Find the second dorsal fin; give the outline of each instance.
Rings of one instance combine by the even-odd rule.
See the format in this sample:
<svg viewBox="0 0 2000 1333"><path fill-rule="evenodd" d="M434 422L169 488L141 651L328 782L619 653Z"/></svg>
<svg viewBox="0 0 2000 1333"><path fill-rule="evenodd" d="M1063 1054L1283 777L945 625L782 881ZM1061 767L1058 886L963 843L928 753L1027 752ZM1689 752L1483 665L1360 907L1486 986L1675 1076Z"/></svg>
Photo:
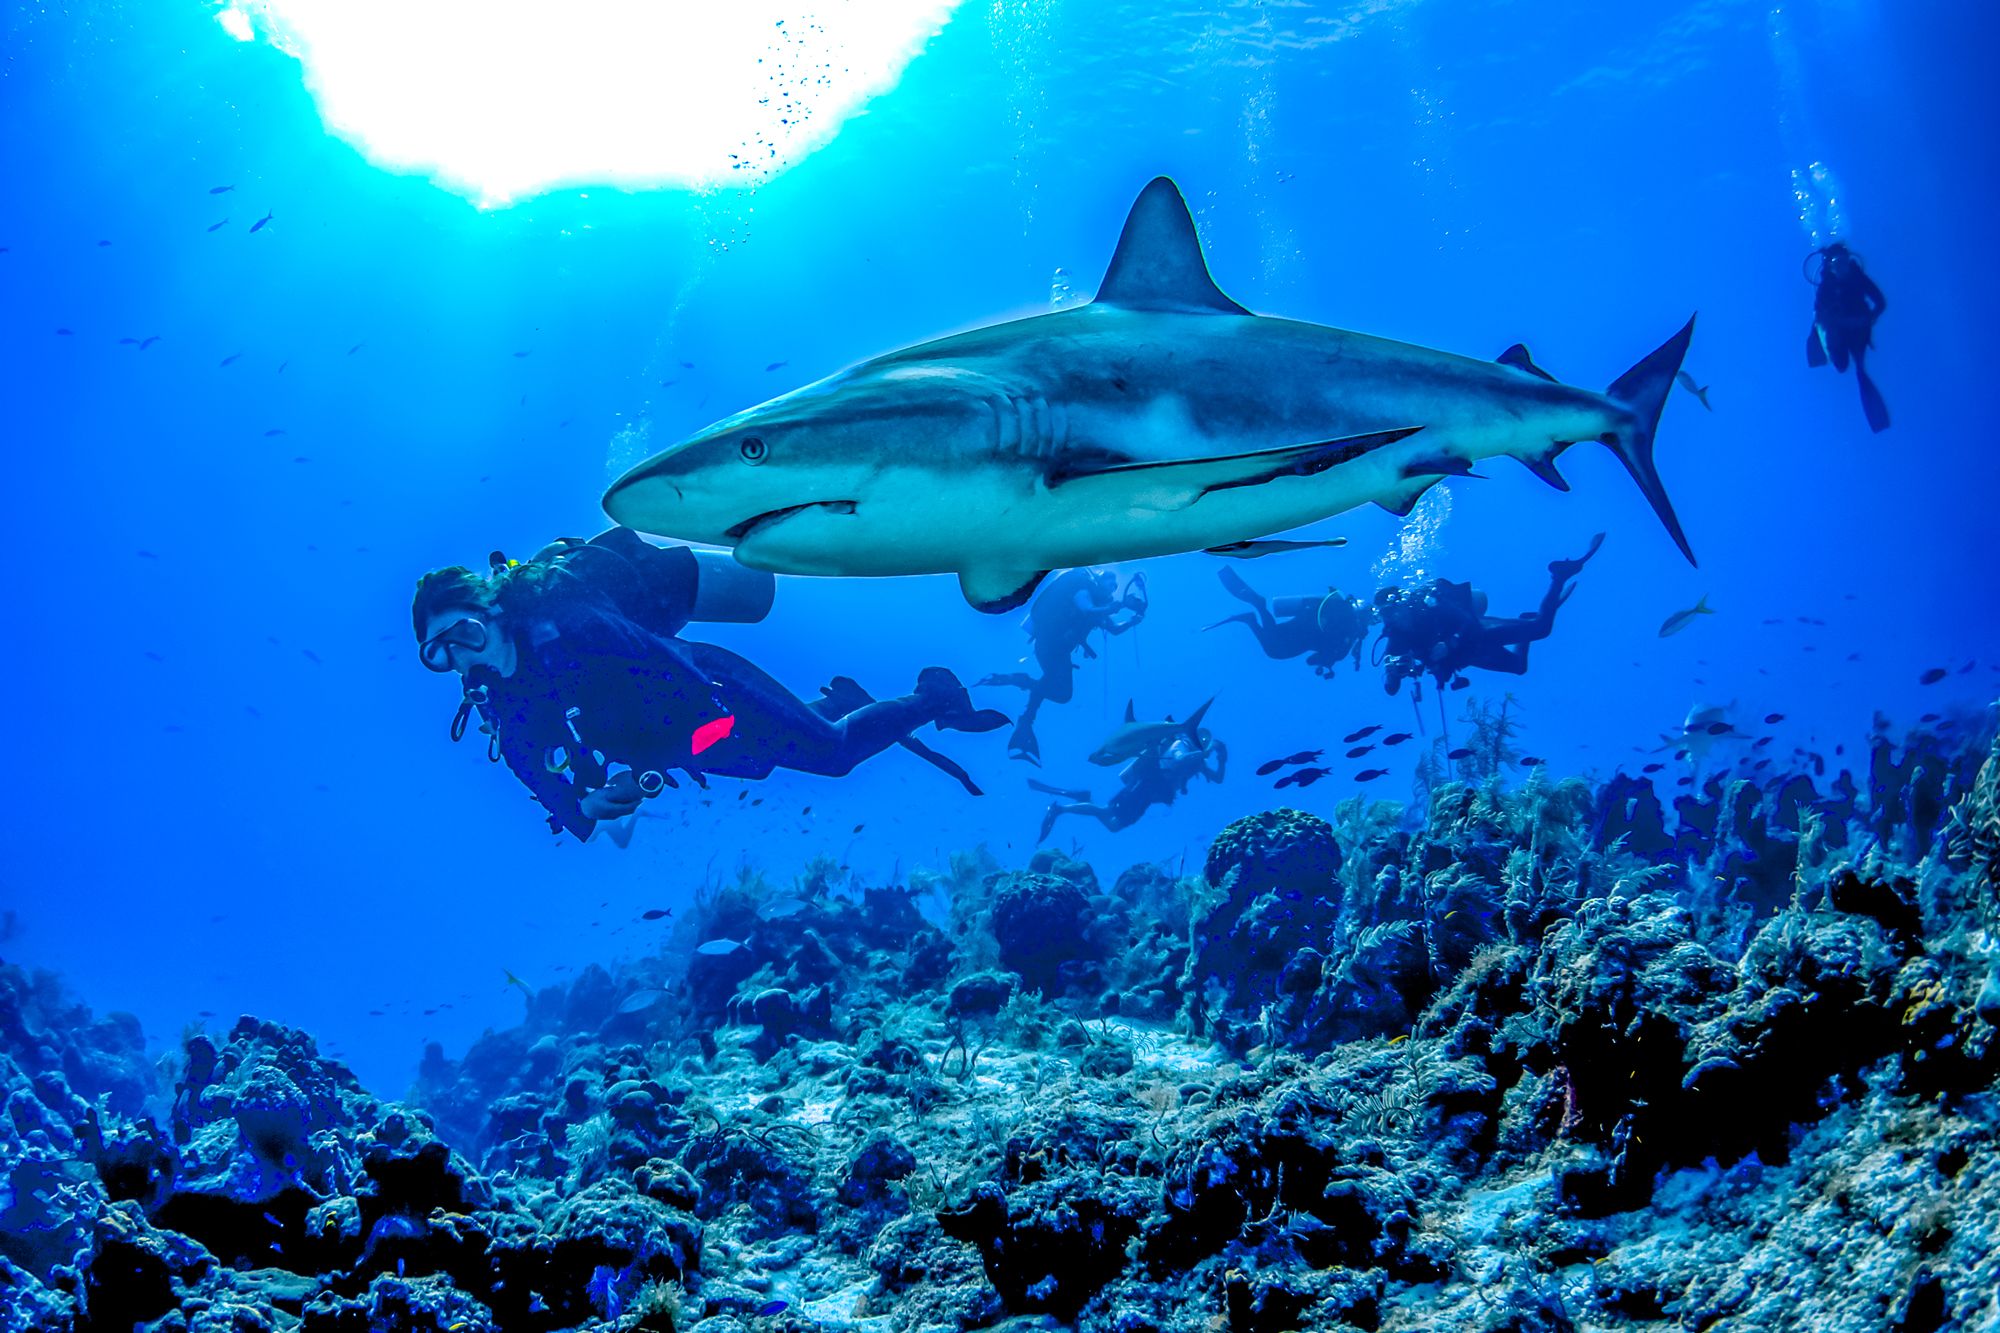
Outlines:
<svg viewBox="0 0 2000 1333"><path fill-rule="evenodd" d="M1496 358L1497 363L1525 371L1549 382L1557 382L1555 377L1544 370L1535 363L1525 345L1517 342L1508 348Z"/></svg>

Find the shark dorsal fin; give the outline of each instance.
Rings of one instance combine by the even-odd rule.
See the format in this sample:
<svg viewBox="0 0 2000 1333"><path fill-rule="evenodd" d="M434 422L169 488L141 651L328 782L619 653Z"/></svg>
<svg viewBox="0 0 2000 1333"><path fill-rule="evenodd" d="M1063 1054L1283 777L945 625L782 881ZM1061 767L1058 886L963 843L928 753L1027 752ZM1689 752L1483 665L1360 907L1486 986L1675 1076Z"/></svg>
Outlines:
<svg viewBox="0 0 2000 1333"><path fill-rule="evenodd" d="M1131 723L1136 720L1135 709L1133 700L1128 699L1124 715L1124 722Z"/></svg>
<svg viewBox="0 0 2000 1333"><path fill-rule="evenodd" d="M1140 194L1129 214L1095 302L1145 310L1246 315L1250 313L1221 292L1210 276L1189 210L1176 184L1165 176L1154 178Z"/></svg>
<svg viewBox="0 0 2000 1333"><path fill-rule="evenodd" d="M1525 344L1516 343L1508 348L1496 358L1497 363L1522 370L1549 382L1557 382L1554 376L1550 374L1534 362Z"/></svg>

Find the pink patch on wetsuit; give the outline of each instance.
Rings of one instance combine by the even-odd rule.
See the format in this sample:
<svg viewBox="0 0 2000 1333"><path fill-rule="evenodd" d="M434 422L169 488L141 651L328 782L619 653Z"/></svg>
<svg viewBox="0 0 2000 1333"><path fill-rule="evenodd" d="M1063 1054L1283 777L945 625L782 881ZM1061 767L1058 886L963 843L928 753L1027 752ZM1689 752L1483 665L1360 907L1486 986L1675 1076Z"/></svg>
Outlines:
<svg viewBox="0 0 2000 1333"><path fill-rule="evenodd" d="M693 731L691 748L694 755L699 755L731 734L735 719L733 715L726 715L700 725Z"/></svg>

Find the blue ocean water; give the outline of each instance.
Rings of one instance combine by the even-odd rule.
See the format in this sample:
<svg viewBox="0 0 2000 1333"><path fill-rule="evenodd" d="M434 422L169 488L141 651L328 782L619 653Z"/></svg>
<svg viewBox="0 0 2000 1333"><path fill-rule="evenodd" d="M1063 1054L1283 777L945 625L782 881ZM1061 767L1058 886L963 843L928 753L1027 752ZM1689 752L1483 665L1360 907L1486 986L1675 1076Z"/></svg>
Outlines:
<svg viewBox="0 0 2000 1333"><path fill-rule="evenodd" d="M1348 545L1231 566L1272 594L1440 575L1477 582L1501 613L1533 606L1550 562L1610 534L1525 678L1480 678L1468 696L1509 705L1526 747L1563 775L1632 771L1697 704L1784 715L1777 749L1857 756L1875 718L1982 709L1994 694L2000 578L1989 529L2000 475L1987 418L2000 286L1982 231L1995 214L1994 94L1976 60L1997 28L1984 4L1421 2L1148 5L994 2L953 8L896 78L795 161L704 188L582 181L498 204L372 160L365 136L328 127L297 53L233 37L204 4L10 6L0 84L0 427L6 438L13 718L0 954L59 972L98 1008L136 1012L154 1043L249 1012L312 1030L377 1089L400 1091L428 1041L453 1054L521 1014L503 969L539 986L658 945L639 915L752 865L782 879L819 854L886 881L983 842L1003 866L1026 861L1045 805L995 734L941 740L987 789L980 799L896 751L839 780L789 776L668 795L628 848L555 840L511 777L445 736L457 690L416 666L406 608L418 573L601 528L600 493L620 469L714 419L896 346L1091 295L1138 189L1159 173L1181 184L1221 288L1250 308L1484 357L1520 340L1562 380L1603 387L1699 310L1690 365L1714 410L1677 391L1659 431L1659 464L1702 563L1688 568L1608 452L1576 450L1562 495L1510 465L1442 486L1409 527L1371 507L1315 527ZM1106 782L1083 758L1133 701L1143 717L1215 700L1207 722L1231 747L1232 772L1118 835L1072 819L1054 837L1101 867L1198 861L1217 829L1278 799L1253 765L1372 725L1415 730L1412 706L1365 669L1324 681L1208 624L1238 609L1202 554L1145 561L1152 614L1081 669L1076 701L1043 711L1044 781ZM947 576L884 581L784 579L770 620L713 634L804 694L837 673L892 693L934 662L972 680L1027 653L1018 615L979 616ZM1837 237L1855 245L1890 298L1871 364L1896 424L1871 437L1849 378L1804 366L1808 252ZM1355 792L1354 763L1289 802L1324 812ZM1716 615L1662 639L1662 619L1706 596ZM1415 745L1372 790L1408 797Z"/></svg>

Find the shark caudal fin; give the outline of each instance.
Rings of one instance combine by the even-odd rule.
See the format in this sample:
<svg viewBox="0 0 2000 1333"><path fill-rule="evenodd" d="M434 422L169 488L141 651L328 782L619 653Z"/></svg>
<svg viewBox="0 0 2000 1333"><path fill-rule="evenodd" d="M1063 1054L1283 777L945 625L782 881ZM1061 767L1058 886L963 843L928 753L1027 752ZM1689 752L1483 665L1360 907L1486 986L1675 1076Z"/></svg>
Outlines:
<svg viewBox="0 0 2000 1333"><path fill-rule="evenodd" d="M1200 729L1202 721L1206 713L1215 701L1216 697L1212 696L1188 717L1180 726L1185 733L1192 737L1197 735Z"/></svg>
<svg viewBox="0 0 2000 1333"><path fill-rule="evenodd" d="M1622 375L1606 392L1606 396L1628 408L1635 418L1635 429L1628 435L1609 436L1605 442L1617 454L1690 564L1697 562L1653 460L1657 422L1690 343L1695 320L1693 316L1680 331Z"/></svg>

